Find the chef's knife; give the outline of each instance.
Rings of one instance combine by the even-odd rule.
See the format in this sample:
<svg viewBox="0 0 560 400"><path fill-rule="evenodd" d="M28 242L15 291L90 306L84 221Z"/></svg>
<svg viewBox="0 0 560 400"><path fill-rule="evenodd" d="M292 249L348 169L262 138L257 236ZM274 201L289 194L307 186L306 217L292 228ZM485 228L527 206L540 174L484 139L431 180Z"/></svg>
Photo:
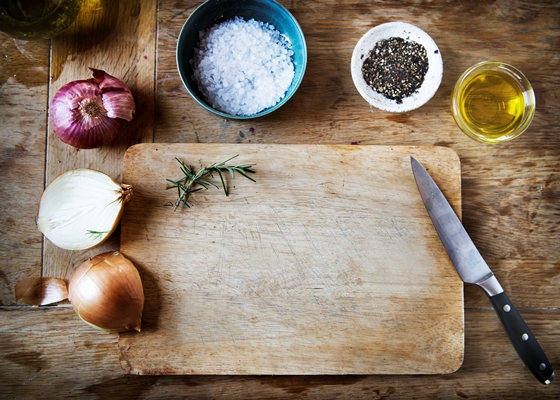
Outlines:
<svg viewBox="0 0 560 400"><path fill-rule="evenodd" d="M443 194L424 167L415 159L411 156L411 164L413 173L424 204L440 238L452 262L463 281L480 286L488 296L498 315L515 349L523 362L541 383L550 384L555 375L553 369L543 351L525 323L509 299L496 278L480 254L457 216Z"/></svg>

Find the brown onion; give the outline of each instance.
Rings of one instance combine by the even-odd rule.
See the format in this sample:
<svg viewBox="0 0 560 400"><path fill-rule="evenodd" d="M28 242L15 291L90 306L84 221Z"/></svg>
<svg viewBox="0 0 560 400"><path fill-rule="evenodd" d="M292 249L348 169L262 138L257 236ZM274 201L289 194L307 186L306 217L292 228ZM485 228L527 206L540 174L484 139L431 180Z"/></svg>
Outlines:
<svg viewBox="0 0 560 400"><path fill-rule="evenodd" d="M76 269L69 283L68 290L68 298L76 312L85 322L98 329L110 332L120 332L134 329L140 332L142 314L144 302L144 295L140 275L131 261L126 258L119 252L115 251L101 254L89 259Z"/></svg>

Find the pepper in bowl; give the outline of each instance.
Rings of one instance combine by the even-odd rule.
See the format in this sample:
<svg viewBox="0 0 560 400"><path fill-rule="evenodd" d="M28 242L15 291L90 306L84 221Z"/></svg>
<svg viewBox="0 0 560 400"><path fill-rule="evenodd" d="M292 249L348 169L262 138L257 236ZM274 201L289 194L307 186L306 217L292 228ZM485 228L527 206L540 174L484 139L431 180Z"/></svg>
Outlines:
<svg viewBox="0 0 560 400"><path fill-rule="evenodd" d="M416 26L403 22L392 22L379 25L369 30L358 42L352 54L351 65L352 78L359 93L370 105L382 110L392 112L406 112L416 109L428 102L436 92L442 80L443 66L441 55L437 46L428 34Z"/></svg>

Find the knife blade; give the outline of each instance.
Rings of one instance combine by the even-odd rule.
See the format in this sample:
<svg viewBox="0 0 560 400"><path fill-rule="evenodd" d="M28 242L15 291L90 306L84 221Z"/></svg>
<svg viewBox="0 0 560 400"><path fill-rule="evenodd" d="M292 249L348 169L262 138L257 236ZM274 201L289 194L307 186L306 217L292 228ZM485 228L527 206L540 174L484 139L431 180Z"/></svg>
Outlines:
<svg viewBox="0 0 560 400"><path fill-rule="evenodd" d="M519 356L525 365L542 384L550 384L555 375L553 369L539 344L510 300L487 264L480 254L457 216L439 188L425 168L414 158L410 156L412 170L422 199L435 228L453 264L459 275L464 282L480 286L488 296L512 343Z"/></svg>

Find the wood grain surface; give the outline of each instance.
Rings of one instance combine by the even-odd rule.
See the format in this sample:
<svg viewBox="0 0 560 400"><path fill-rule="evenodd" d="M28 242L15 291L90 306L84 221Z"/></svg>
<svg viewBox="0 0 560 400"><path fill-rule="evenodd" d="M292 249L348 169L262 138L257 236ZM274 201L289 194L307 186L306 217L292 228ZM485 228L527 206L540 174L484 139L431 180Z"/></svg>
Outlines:
<svg viewBox="0 0 560 400"><path fill-rule="evenodd" d="M0 323L0 398L146 398L247 399L268 398L373 399L387 398L560 399L559 385L541 386L522 365L481 289L465 285L465 356L463 365L456 373L439 376L288 376L284 377L140 376L127 375L118 364L117 335L103 335L82 323L68 305L30 309L14 302L13 288L18 279L42 274L68 279L74 268L95 252L119 248L118 233L103 248L83 253L62 252L43 242L35 227L36 206L43 187L59 172L78 166L100 169L120 181L123 154L130 145L141 142L254 144L437 145L453 148L460 156L462 167L462 210L465 227L557 369L560 364L560 248L558 244L560 221L560 111L560 4L555 0L435 1L280 0L301 24L308 46L308 67L301 88L286 106L266 119L250 122L236 122L214 118L198 107L183 88L175 66L175 44L182 24L202 0L150 1L86 0L78 22L59 38L29 42L14 40L0 33ZM349 74L350 55L356 42L369 28L388 21L407 21L425 30L439 46L444 64L443 82L435 96L423 107L407 114L391 114L368 108L355 89ZM454 82L472 64L489 59L508 62L523 71L534 87L538 105L533 123L521 137L500 146L481 145L464 136L452 120L449 101ZM96 66L121 78L133 88L139 112L113 144L99 150L77 151L60 143L51 131L48 115L48 100L67 79L88 78L88 66Z"/></svg>
<svg viewBox="0 0 560 400"><path fill-rule="evenodd" d="M51 63L49 94L49 101L61 86L72 80L89 79L91 75L90 67L103 70L121 80L129 87L136 101L136 116L130 123L124 122L123 127L113 142L101 148L92 150L79 150L67 145L60 140L49 125L47 140L47 155L45 177L46 186L60 174L70 169L85 167L102 171L119 182L121 178L122 158L127 148L136 143L152 141L153 131L155 48L155 25L156 6L154 2L146 1L103 1L84 1L82 8L74 24L61 35L52 39ZM76 252L60 249L47 240L44 241L43 273L48 276L70 277L75 265L80 265L85 259L101 252L118 248L118 237L114 237L94 250Z"/></svg>
<svg viewBox="0 0 560 400"><path fill-rule="evenodd" d="M29 276L40 276L42 271L42 238L35 225L35 215L43 187L46 155L45 134L47 123L46 108L48 89L48 55L49 47L46 41L30 42L13 39L1 35L0 44L4 55L0 64L0 129L1 133L0 150L0 305L14 304L13 287L17 281Z"/></svg>
<svg viewBox="0 0 560 400"><path fill-rule="evenodd" d="M178 179L182 174L175 157L197 167L229 159L233 146L221 144L144 144L131 147L124 157L123 180L134 187L135 194L127 204L121 224L121 251L140 269L145 287L146 303L142 333L123 333L119 337L120 360L126 371L139 374L269 374L278 375L339 374L437 374L455 372L463 360L463 287L427 214L410 169L410 156L416 157L429 169L460 213L460 162L454 150L442 147L289 145L236 144L235 149L242 155L229 163L254 163L256 184L241 177L226 180L230 196L217 189L193 194L191 209L169 206L177 197L176 190L166 191L166 178Z"/></svg>

